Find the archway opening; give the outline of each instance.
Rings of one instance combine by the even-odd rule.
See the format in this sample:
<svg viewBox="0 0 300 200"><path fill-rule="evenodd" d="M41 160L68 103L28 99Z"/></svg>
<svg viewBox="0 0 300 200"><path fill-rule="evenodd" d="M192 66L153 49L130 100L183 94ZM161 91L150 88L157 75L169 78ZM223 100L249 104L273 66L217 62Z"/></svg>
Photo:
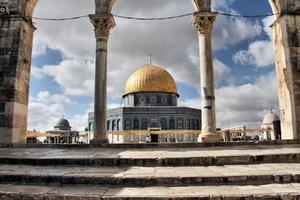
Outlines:
<svg viewBox="0 0 300 200"><path fill-rule="evenodd" d="M197 45L193 44L197 37L190 39L186 36L196 35L190 23L190 19L182 19L182 21L186 20L183 26L180 22L178 26L178 21L168 22L168 26L162 22L158 22L158 25L145 23L145 27L129 24L133 22L127 22L124 20L120 20L121 23L117 22L118 26L112 34L110 42L110 49L111 53L109 59L112 67L110 69L109 76L112 77L109 85L120 85L118 86L114 86L110 88L112 96L111 101L118 101L117 93L121 91L118 87L123 86L124 80L118 80L116 71L120 71L130 74L130 69L137 65L134 63L143 63L149 53L154 54L150 51L155 51L158 56L154 56L157 62L165 63L176 76L181 88L181 91L184 93L188 87L192 91L185 95L187 96L181 103L185 104L190 103L191 99L196 99L197 95L198 79L195 75L198 70ZM69 68L75 65L89 65L93 66L93 58L84 59L83 61L78 63L74 62L67 63L65 58L71 57L75 55L80 57L79 53L84 52L85 45L81 45L78 49L74 48L74 51L67 52L62 59L59 64L49 64L46 69L47 76L53 79L57 86L62 87L64 91L68 95L75 96L83 91L79 92L66 87L69 85L57 76L59 70L57 66L61 67L60 63L65 65L69 64ZM252 95L259 99L253 102L255 106L262 101L260 100L255 92L264 93L256 90L258 87L253 83L264 85L264 81L267 82L271 80L271 77L256 78L255 82L249 77L244 77L240 80L233 80L237 77L228 77L228 65L226 59L222 61L222 56L218 56L215 52L216 58L214 64L218 66L216 75L226 75L226 78L230 78L232 82L237 81L238 83L236 88L241 90L250 86L253 86L252 90L256 94ZM240 54L236 54L236 62L242 64L242 65L247 62L258 62L258 65L265 65L264 63L259 61L259 56L253 54L252 50L256 48L263 47L264 43L256 43L257 46L248 44L248 48L240 48L241 52L236 50L235 53L240 52ZM134 9L129 6L125 6L129 1L123 1L117 3L113 11L121 14L130 13L137 16L140 14L142 9ZM257 22L241 21L228 20L227 22L230 23L248 26L256 28L259 33L259 25L262 33L264 28L261 21ZM232 111L240 111L231 109L230 107L235 101L240 102L244 100L250 100L246 98L247 99L235 99L235 100L224 105L230 105L223 112L221 111L219 115L223 117L227 115L230 120L233 121L235 120L230 116L236 114ZM223 43L220 42L223 35L230 34L226 36L234 40L236 38L232 36L229 30L230 25L225 32L226 33L218 38L218 34L224 33L224 29L221 28L221 31L215 31L215 47ZM160 15L162 12L156 9L155 6L149 9L150 4L142 1L147 11L142 13L147 13L151 16ZM57 43L52 46L48 46L48 48L60 51L66 51L71 49L66 48L65 41L62 41L60 47ZM161 8L170 9L176 13L185 9L174 7L175 3L169 3ZM262 107L267 110L272 107L277 107L277 102L271 102L270 97L263 96L268 100L267 104ZM224 93L229 94L226 92L230 88L222 87L222 83L217 83L220 94ZM87 29L89 29L89 35L92 42L93 39L91 25L85 19ZM243 32L244 35L253 34L250 38L252 40L256 40L255 31L249 31L250 33ZM86 33L78 31L78 41L86 41L79 38ZM220 3L216 3L216 6L220 6L224 11L228 8ZM224 46L223 50L228 50L228 45L236 45L230 42ZM34 69L33 71L37 76L41 75L39 69ZM189 4L181 7L190 9L192 6L189 1ZM251 120L248 113L245 117L239 119ZM90 83L87 78L83 78L80 83L86 81ZM245 113L245 109L240 105L239 109ZM160 35L159 39L155 39L156 32ZM221 82L225 80L224 77L219 77ZM60 32L57 28L56 32L58 37ZM92 88L91 84L86 84L88 88ZM87 58L95 53L88 53ZM92 8L90 7L89 13L93 13ZM181 43L190 44L190 46L186 45L180 45ZM165 42L165 38L171 41L172 42ZM139 41L133 46L133 41ZM125 52L129 55L127 56L121 54ZM243 37L239 38L237 39L246 40ZM49 65L56 69L53 71ZM68 30L65 35L73 35L68 33ZM129 56L133 61L128 61ZM217 106L217 109L222 108L222 106ZM238 71L237 76L242 75ZM72 28L68 26L71 32L72 32ZM181 28L178 29L174 28L177 26ZM169 31L163 28L168 27ZM126 49L119 49L120 46ZM154 38L154 42L149 38ZM249 56L251 58L245 58L245 56ZM178 62L173 58L178 58ZM182 70L182 68L188 69L190 70ZM268 70L264 69L262 71L266 72ZM222 102L224 98L219 98ZM263 33L267 36L268 36L268 33ZM162 46L166 46L168 48L163 48ZM271 88L265 88L266 91ZM228 114L223 115L225 111ZM222 123L219 125L225 127ZM156 5L152 1L151 4ZM160 45L162 44L170 44L168 45ZM43 48L39 49L43 52ZM214 51L222 51L218 49ZM115 59L117 54L118 59ZM258 119L258 114L255 118ZM241 29L240 29L240 31L246 31ZM93 44L88 46L95 46ZM85 52L90 52L90 48L89 50ZM139 23L138 21L133 23ZM71 41L69 39L67 43ZM147 49L142 51L141 49ZM36 94L32 96L38 96ZM243 96L247 98L247 95ZM154 30L160 30L158 31L153 31ZM177 48L179 46L182 48ZM187 78L191 80L186 80ZM229 84L227 79L227 84ZM173 56L178 55L180 56Z"/></svg>

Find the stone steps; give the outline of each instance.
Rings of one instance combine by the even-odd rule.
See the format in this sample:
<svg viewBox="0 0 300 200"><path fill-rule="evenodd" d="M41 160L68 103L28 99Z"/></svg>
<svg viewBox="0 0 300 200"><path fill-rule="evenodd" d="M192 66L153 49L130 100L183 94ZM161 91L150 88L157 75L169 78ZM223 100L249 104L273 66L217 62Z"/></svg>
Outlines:
<svg viewBox="0 0 300 200"><path fill-rule="evenodd" d="M206 148L215 147L228 148L232 147L234 148L240 146L253 146L253 148L259 148L259 146L274 146L291 145L295 144L296 145L300 144L300 139L298 140L291 140L257 141L247 141L227 142L205 143L146 143L133 143L111 144L6 144L0 143L0 148L40 148L38 149L45 148L63 149L70 148L83 149L96 148L100 148L131 149L149 149L153 148L157 149L162 148L178 148L182 149L187 148Z"/></svg>
<svg viewBox="0 0 300 200"><path fill-rule="evenodd" d="M94 166L211 166L226 165L249 164L272 163L300 163L300 144L293 144L291 145L260 145L220 147L196 148L150 148L142 149L130 148L126 149L108 148L85 148L81 149L75 148L5 148L0 148L0 164L17 164L40 165L71 165Z"/></svg>
<svg viewBox="0 0 300 200"><path fill-rule="evenodd" d="M165 147L161 146L157 148L153 146L123 145L119 148L118 146L110 146L109 148L90 146L79 148L72 146L60 146L56 148L47 146L40 148L31 148L27 146L11 147L0 144L0 200L85 200L104 199L119 200L123 199L142 200L155 199L160 200L225 199L239 199L248 200L252 199L275 200L300 200L300 144L296 143L288 144L258 144L244 145L202 146L184 144L184 148L179 147L183 144Z"/></svg>
<svg viewBox="0 0 300 200"><path fill-rule="evenodd" d="M201 157L183 157L171 158L173 157L165 158L76 158L78 159L70 158L59 158L61 159L53 158L0 158L0 164L23 164L39 166L38 165L44 166L51 165L62 166L66 165L87 166L214 166L231 165L250 164L273 163L273 162L280 163L300 163L300 153L294 153L292 154L277 154L269 155L271 154L250 155L228 156L219 156L211 157L213 156Z"/></svg>
<svg viewBox="0 0 300 200"><path fill-rule="evenodd" d="M77 187L73 187L37 186L7 185L0 185L0 199L7 200L105 200L119 200L123 199L130 200L253 200L300 200L300 184L292 184L274 184L255 186L249 185L239 186L241 185L221 186L198 186L176 187L124 187L87 187L83 186Z"/></svg>
<svg viewBox="0 0 300 200"><path fill-rule="evenodd" d="M220 185L224 184L228 185L237 184L241 185L248 184L258 185L262 184L281 183L300 183L300 164L286 163L280 164L239 165L212 166L208 167L126 167L76 167L68 166L64 167L50 166L38 166L14 165L0 165L0 183L12 183L21 184L44 185L103 185L120 186L124 185L137 187L154 186L172 186L195 185Z"/></svg>

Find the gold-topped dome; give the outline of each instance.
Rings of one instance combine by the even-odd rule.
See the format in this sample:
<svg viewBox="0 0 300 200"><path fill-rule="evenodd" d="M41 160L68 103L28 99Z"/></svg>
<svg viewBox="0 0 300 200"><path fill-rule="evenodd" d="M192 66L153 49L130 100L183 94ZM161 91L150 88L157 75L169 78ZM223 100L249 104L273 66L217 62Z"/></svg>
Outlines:
<svg viewBox="0 0 300 200"><path fill-rule="evenodd" d="M154 92L171 93L175 94L179 96L177 93L177 87L175 81L171 75L164 69L161 67L157 65L152 64L148 64L141 67L134 72L129 78L126 83L125 88L124 96L125 96L132 93L147 92Z"/></svg>

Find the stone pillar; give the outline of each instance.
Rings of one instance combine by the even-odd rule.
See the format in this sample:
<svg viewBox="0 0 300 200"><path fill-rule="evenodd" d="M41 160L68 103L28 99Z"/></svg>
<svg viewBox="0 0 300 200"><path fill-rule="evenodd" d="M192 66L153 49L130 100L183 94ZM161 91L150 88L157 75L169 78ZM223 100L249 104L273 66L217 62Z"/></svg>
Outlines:
<svg viewBox="0 0 300 200"><path fill-rule="evenodd" d="M195 13L193 19L193 25L196 29L198 33L199 37L200 66L201 92L201 102L202 124L202 132L199 136L198 141L201 142L215 142L220 141L220 138L216 131L216 124L215 103L214 80L213 70L212 47L212 42L211 44L213 26L217 15L218 14L210 11L210 1L195 1L196 7L198 12ZM204 7L198 7L202 5Z"/></svg>
<svg viewBox="0 0 300 200"><path fill-rule="evenodd" d="M37 0L0 0L0 143L25 143L26 141L27 120L28 110L29 86L31 64L32 50L33 35L35 28L30 18L37 2Z"/></svg>
<svg viewBox="0 0 300 200"><path fill-rule="evenodd" d="M282 139L300 139L300 35L299 37L300 29L300 0L269 0L274 13L278 13L277 19L271 26L273 30L275 49L276 72L278 89L280 109L281 130L282 134Z"/></svg>
<svg viewBox="0 0 300 200"><path fill-rule="evenodd" d="M95 30L96 42L96 59L95 82L95 86L94 109L94 137L93 143L108 143L108 138L106 124L107 102L107 50L109 34L111 29L115 27L115 23L112 13L111 15L109 10L101 9L98 7L105 6L110 6L111 10L112 5L115 1L106 1L96 0L96 15L90 15L91 22L94 26ZM100 4L104 2L108 4Z"/></svg>

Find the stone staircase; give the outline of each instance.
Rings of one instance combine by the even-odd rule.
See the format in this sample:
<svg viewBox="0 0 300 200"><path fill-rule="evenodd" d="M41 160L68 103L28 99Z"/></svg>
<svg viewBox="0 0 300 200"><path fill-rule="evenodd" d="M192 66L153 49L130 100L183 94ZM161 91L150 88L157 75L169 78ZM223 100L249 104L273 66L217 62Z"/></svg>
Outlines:
<svg viewBox="0 0 300 200"><path fill-rule="evenodd" d="M300 141L282 141L280 142L248 143L191 144L168 144L136 145L132 144L122 145L84 145L78 146L42 145L0 145L0 200L85 200L103 199L110 200L129 199L135 200L150 199L161 200L226 199L272 199L292 200L300 199Z"/></svg>

